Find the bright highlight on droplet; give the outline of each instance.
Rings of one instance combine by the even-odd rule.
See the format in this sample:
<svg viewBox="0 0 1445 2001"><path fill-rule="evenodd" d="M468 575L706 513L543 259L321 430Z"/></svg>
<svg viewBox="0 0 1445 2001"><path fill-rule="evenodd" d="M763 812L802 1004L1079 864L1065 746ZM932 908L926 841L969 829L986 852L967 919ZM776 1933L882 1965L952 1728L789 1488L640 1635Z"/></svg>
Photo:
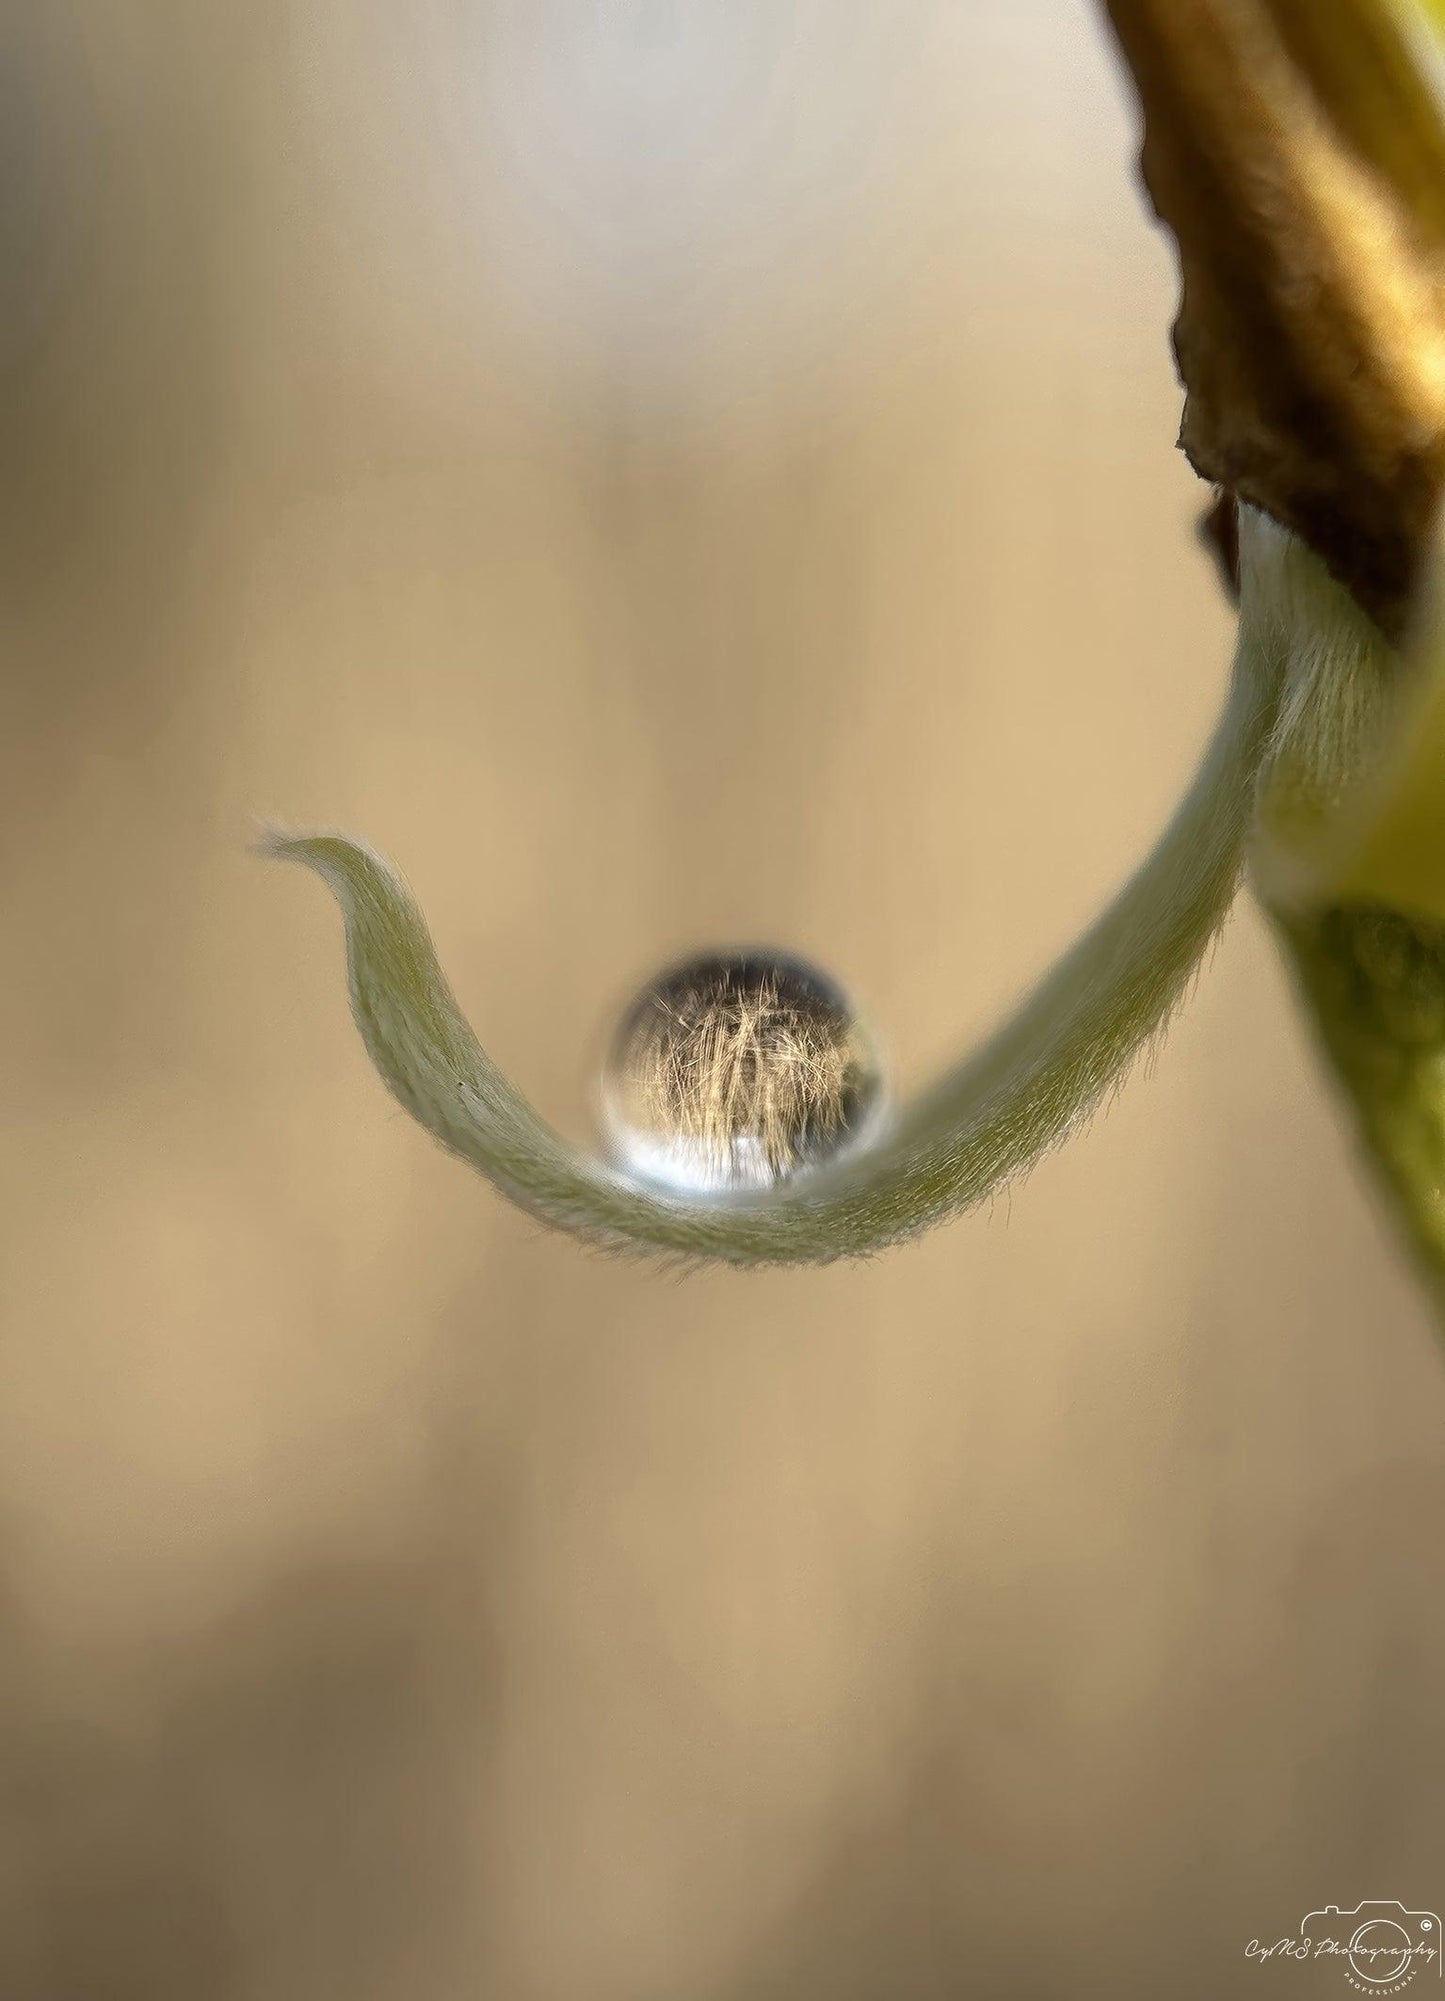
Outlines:
<svg viewBox="0 0 1445 2001"><path fill-rule="evenodd" d="M604 1073L602 1094L605 1129L616 1160L628 1173L680 1194L725 1193L769 1188L824 1162L865 1132L883 1108L883 1077L876 1057L845 995L826 975L796 958L770 951L702 954L662 974L637 997L621 1020Z"/></svg>

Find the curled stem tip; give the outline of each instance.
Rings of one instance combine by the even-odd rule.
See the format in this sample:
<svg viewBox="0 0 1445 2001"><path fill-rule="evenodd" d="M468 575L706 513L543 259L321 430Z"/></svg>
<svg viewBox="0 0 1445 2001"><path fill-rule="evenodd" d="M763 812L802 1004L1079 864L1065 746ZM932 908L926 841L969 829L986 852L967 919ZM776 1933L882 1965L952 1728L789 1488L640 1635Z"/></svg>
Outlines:
<svg viewBox="0 0 1445 2001"><path fill-rule="evenodd" d="M535 1218L604 1246L744 1265L820 1263L872 1254L980 1202L1022 1172L1081 1121L1121 1078L1133 1056L1164 1025L1234 896L1277 701L1277 664L1250 641L1245 625L1226 709L1195 781L1149 860L1001 1029L859 1149L768 1190L685 1199L641 1185L571 1145L547 1125L481 1047L449 991L418 903L382 857L340 834L266 833L262 851L315 869L331 888L344 914L352 1009L367 1050L391 1093L429 1131Z"/></svg>

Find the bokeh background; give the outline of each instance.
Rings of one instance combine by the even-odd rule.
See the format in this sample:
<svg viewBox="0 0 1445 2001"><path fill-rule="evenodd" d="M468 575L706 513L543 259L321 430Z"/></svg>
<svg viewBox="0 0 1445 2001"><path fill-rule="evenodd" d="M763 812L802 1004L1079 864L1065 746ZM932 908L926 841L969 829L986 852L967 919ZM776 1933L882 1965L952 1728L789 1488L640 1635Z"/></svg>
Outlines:
<svg viewBox="0 0 1445 2001"><path fill-rule="evenodd" d="M1 26L0 339L5 444L0 473L0 1095L0 1994L22 2001L875 2001L1337 1992L1339 1971L1246 1962L1324 1903L1443 1905L1445 1354L1350 1160L1260 919L1242 905L1169 1041L1100 1121L1001 1203L860 1270L673 1278L587 1255L523 1220L395 1110L368 1067L346 1011L337 914L315 880L248 854L253 815L359 832L406 868L482 1039L556 1120L586 1134L599 1048L626 995L680 949L767 938L814 955L858 994L906 1087L993 1021L1143 854L1186 780L1225 686L1232 620L1193 532L1204 495L1174 449L1173 261L1135 189L1133 104L1087 0L17 0Z"/></svg>

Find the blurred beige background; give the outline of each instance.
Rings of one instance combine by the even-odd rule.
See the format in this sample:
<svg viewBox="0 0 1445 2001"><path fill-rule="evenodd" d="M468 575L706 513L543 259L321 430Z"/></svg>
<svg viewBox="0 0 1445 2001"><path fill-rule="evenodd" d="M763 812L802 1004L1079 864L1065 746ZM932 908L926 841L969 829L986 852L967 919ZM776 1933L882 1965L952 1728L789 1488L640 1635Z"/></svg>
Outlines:
<svg viewBox="0 0 1445 2001"><path fill-rule="evenodd" d="M337 916L317 882L245 852L253 814L360 832L406 868L483 1040L556 1119L586 1133L598 1046L631 988L685 946L769 937L815 955L861 996L906 1085L990 1023L1141 857L1186 779L1225 684L1231 621L1192 533L1203 494L1173 450L1172 261L1136 196L1129 101L1087 0L210 0L20 0L3 36L0 895L4 1233L0 1257L0 1995L18 2001L848 2001L1339 1993L1337 1970L1249 1965L1244 1952L1325 1903L1443 1904L1445 1356L1350 1162L1259 920L1242 906L1166 1047L1094 1128L996 1207L857 1271L665 1279L541 1233L430 1144L381 1091L346 1014Z"/></svg>

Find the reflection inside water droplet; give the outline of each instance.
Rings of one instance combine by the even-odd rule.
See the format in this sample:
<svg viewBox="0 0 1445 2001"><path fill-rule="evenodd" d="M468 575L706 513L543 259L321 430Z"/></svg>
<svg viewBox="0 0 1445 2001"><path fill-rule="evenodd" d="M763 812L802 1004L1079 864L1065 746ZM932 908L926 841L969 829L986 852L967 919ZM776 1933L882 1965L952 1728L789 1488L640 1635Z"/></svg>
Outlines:
<svg viewBox="0 0 1445 2001"><path fill-rule="evenodd" d="M623 1015L603 1077L603 1117L614 1155L629 1173L684 1194L723 1193L768 1188L834 1156L866 1130L883 1108L883 1079L874 1053L842 991L820 971L795 958L772 952L752 951L701 955L671 969L649 984Z"/></svg>

